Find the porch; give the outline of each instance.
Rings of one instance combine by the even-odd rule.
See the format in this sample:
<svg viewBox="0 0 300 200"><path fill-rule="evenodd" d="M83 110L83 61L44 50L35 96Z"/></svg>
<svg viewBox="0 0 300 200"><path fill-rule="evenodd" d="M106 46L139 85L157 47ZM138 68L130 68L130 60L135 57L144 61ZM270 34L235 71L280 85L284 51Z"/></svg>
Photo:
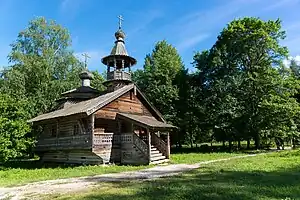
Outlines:
<svg viewBox="0 0 300 200"><path fill-rule="evenodd" d="M143 162L143 161L147 164L156 164L169 161L170 155L170 138L169 131L173 128L177 128L167 123L157 121L155 118L146 116L129 114L117 113L116 119L119 125L120 131L121 141L121 162L124 163L139 162ZM121 138L127 138L124 140Z"/></svg>

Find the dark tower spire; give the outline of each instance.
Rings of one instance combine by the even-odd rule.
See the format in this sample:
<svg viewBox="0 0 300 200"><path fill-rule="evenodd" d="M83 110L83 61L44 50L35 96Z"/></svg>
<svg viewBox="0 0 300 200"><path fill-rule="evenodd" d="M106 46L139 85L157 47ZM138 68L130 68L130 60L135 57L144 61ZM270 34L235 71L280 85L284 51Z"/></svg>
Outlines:
<svg viewBox="0 0 300 200"><path fill-rule="evenodd" d="M109 91L113 91L123 86L132 82L131 79L131 67L136 64L136 59L128 55L127 51L125 47L125 34L121 28L122 23L120 22L123 20L122 16L118 16L119 20L119 28L117 32L115 33L115 37L116 39L115 44L110 54L102 59L102 63L107 66L107 81L103 83L107 86Z"/></svg>

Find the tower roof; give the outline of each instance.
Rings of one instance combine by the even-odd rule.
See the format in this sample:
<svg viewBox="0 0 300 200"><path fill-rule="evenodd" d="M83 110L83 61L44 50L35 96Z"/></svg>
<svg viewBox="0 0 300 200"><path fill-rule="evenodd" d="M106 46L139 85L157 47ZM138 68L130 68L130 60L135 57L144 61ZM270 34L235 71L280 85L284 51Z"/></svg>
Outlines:
<svg viewBox="0 0 300 200"><path fill-rule="evenodd" d="M93 80L94 77L92 73L87 70L83 70L79 75L79 76L81 80L88 79L89 80Z"/></svg>
<svg viewBox="0 0 300 200"><path fill-rule="evenodd" d="M102 58L102 63L110 67L123 68L130 67L136 64L137 63L136 59L130 56L129 55L126 49L125 44L125 37L126 37L125 33L122 29L121 26L121 21L123 20L122 16L119 16L119 28L115 33L115 37L116 39L115 44L111 51L110 55L106 56L107 57Z"/></svg>

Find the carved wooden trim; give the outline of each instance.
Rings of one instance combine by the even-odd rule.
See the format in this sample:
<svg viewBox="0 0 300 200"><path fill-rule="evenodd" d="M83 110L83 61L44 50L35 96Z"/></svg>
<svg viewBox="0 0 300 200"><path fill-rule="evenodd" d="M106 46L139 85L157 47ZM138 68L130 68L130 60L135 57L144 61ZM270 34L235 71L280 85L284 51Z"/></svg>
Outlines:
<svg viewBox="0 0 300 200"><path fill-rule="evenodd" d="M144 157L148 159L148 146L142 139L141 140L137 134L133 133L133 143L134 145L139 151L143 153Z"/></svg>
<svg viewBox="0 0 300 200"><path fill-rule="evenodd" d="M73 148L76 149L88 149L92 147L91 140L91 136L89 135L78 135L74 136L69 136L53 138L46 138L38 140L37 144L36 145L36 150L44 151L45 150L60 150Z"/></svg>

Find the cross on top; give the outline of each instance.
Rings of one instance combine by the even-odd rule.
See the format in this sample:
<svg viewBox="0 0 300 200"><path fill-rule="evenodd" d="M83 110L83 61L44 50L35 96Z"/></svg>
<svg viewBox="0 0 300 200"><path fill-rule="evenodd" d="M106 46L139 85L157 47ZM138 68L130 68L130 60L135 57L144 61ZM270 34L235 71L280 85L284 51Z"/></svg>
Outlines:
<svg viewBox="0 0 300 200"><path fill-rule="evenodd" d="M119 29L121 29L122 23L123 19L124 20L122 16L120 15L118 16L119 22Z"/></svg>
<svg viewBox="0 0 300 200"><path fill-rule="evenodd" d="M82 56L84 56L85 60L84 63L86 70L87 68L87 59L91 57L86 53L83 53Z"/></svg>

